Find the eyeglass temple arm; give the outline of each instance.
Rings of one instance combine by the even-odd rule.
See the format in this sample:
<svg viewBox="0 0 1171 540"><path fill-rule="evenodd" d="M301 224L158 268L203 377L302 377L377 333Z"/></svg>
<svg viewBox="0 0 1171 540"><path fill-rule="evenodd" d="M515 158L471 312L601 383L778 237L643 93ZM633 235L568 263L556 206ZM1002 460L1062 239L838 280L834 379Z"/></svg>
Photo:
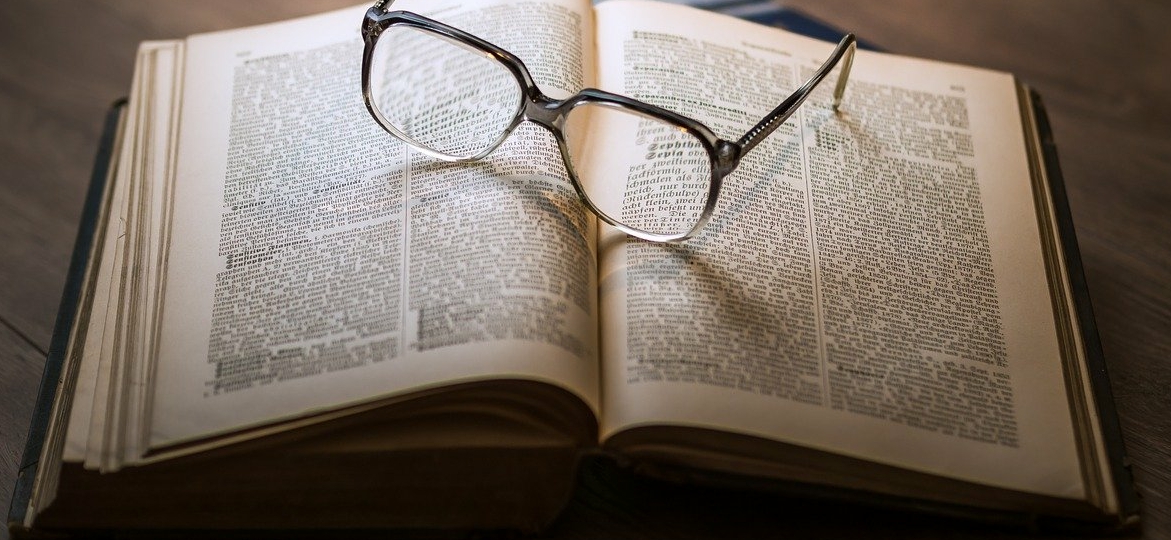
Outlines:
<svg viewBox="0 0 1171 540"><path fill-rule="evenodd" d="M745 154L784 123L799 107L807 98L813 90L833 69L841 61L842 67L833 95L833 110L838 111L844 93L856 48L856 37L852 34L846 34L839 43L830 56L810 79L772 111L765 118L752 128L737 142L741 147L741 155Z"/></svg>

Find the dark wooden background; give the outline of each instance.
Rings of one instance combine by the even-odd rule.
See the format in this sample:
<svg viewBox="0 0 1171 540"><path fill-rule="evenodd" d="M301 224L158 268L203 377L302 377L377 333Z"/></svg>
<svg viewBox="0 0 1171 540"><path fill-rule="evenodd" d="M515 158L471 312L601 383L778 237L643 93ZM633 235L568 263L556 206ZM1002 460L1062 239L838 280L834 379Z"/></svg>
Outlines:
<svg viewBox="0 0 1171 540"><path fill-rule="evenodd" d="M890 51L1011 71L1037 88L1045 99L1053 126L1124 435L1144 504L1144 538L1171 539L1171 164L1171 4L1162 0L1069 1L1065 0L903 0L876 2L857 0L792 0L790 4ZM0 510L6 510L63 284L103 115L112 100L127 94L137 42L284 19L351 4L353 0L175 1L95 0L76 2L0 1ZM959 521L842 505L701 490L667 490L662 486L618 481L617 498L585 488L550 534L566 538L674 538L781 537L928 538L1017 537L1020 532Z"/></svg>

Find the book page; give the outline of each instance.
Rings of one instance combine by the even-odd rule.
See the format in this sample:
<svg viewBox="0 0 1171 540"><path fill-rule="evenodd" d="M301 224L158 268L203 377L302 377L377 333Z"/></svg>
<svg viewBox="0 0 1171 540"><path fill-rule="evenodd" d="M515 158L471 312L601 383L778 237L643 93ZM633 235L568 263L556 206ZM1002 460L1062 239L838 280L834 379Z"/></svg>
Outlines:
<svg viewBox="0 0 1171 540"><path fill-rule="evenodd" d="M840 114L829 106L835 71L789 121L747 155L724 183L713 218L698 237L674 246L633 241L610 229L600 238L604 408L603 436L638 425L698 426L735 431L973 482L1068 498L1084 496L1040 245L1014 80L1007 74L859 51ZM702 121L725 139L736 140L806 80L834 46L697 10L633 1L611 1L597 7L600 86L659 105ZM643 148L613 149L606 159L638 163Z"/></svg>
<svg viewBox="0 0 1171 540"><path fill-rule="evenodd" d="M122 238L126 236L126 216L128 212L129 168L134 145L121 141L114 149L107 181L108 200L95 228L95 249L93 253L93 292L82 345L71 403L67 434L62 457L68 461L84 461L99 438L98 433L104 433L106 390L109 384L108 356L102 354L106 349L107 330L112 328L116 320L116 310L111 308L112 299L116 298L120 280L116 270L122 256ZM141 80L151 44L145 43L140 46L130 87L129 99L137 103L141 98ZM136 139L139 111L133 107L127 107L117 137L122 141Z"/></svg>
<svg viewBox="0 0 1171 540"><path fill-rule="evenodd" d="M360 72L363 44L359 31L366 5L275 25L192 37L188 41L171 244L150 428L151 448L461 381L506 377L548 381L568 389L597 409L597 380L595 225L567 182L555 141L544 129L524 124L491 158L475 164L444 164L408 148L376 125L362 102ZM402 0L393 9L414 10L487 39L524 59L538 84L550 95L571 93L592 82L592 15L587 2L568 0L458 3Z"/></svg>

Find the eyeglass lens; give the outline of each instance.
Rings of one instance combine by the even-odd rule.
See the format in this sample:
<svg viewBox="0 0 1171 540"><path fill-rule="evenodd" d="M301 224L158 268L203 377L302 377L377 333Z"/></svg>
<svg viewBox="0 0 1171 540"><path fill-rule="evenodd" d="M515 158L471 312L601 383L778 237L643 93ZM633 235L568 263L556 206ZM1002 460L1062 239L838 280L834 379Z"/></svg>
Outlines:
<svg viewBox="0 0 1171 540"><path fill-rule="evenodd" d="M661 119L611 104L582 102L567 114L563 127L565 161L588 200L604 218L634 230L655 235L681 235L698 225L709 196L712 175L710 156L704 144L691 133ZM370 69L372 103L385 120L412 144L452 158L468 158L480 155L501 141L522 106L522 87L506 66L498 61L440 35L405 25L390 26L377 40Z"/></svg>
<svg viewBox="0 0 1171 540"><path fill-rule="evenodd" d="M409 26L390 26L380 37L373 52L370 69L372 102L388 123L415 144L453 158L470 158L481 154L496 144L504 135L521 106L522 91L512 74L503 64L438 35Z"/></svg>
<svg viewBox="0 0 1171 540"><path fill-rule="evenodd" d="M658 235L676 235L688 232L699 222L707 201L711 180L711 166L708 152L700 140L684 130L656 118L644 116L628 109L596 104L585 104L575 107L568 115L563 129L569 148L569 160L588 199L602 213L612 220L635 230Z"/></svg>

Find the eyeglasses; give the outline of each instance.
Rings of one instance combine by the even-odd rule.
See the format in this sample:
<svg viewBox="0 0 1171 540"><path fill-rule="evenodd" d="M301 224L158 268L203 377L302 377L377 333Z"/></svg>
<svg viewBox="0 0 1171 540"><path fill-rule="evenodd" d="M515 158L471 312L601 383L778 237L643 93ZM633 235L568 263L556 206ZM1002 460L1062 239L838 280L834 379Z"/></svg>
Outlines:
<svg viewBox="0 0 1171 540"><path fill-rule="evenodd" d="M856 46L855 36L848 33L814 75L736 142L721 139L699 121L636 99L596 89L585 89L565 99L551 99L537 87L524 63L514 55L474 35L409 11L386 11L393 0L379 0L365 15L362 31L365 43L362 76L363 97L370 113L386 131L426 155L448 162L473 162L489 156L525 120L549 129L557 142L568 175L579 196L600 219L633 236L656 242L682 241L696 234L711 217L723 180L751 149L785 122L839 62L843 65L832 97L835 112L841 103ZM614 159L616 153L633 157L625 162Z"/></svg>

